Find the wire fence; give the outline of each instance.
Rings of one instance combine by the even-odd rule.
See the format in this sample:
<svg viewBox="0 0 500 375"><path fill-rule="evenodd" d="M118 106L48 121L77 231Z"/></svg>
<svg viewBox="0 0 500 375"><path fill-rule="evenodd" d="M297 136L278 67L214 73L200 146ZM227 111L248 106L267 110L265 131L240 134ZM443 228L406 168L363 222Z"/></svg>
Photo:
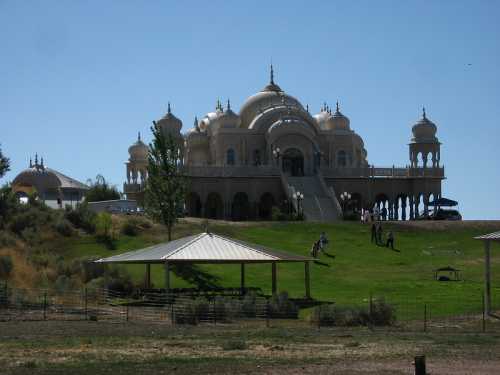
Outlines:
<svg viewBox="0 0 500 375"><path fill-rule="evenodd" d="M196 325L200 324L223 325L239 325L250 324L266 326L293 325L307 325L320 329L326 327L344 330L366 325L370 330L422 331L483 332L500 331L500 324L496 323L486 312L482 292L475 297L463 298L444 296L430 300L398 295L372 295L350 308L338 306L334 303L321 303L317 301L307 301L309 308L301 313L298 307L304 307L304 301L291 300L285 295L270 297L260 296L250 293L244 296L212 294L181 294L167 293L161 290L148 290L137 292L132 296L104 289L60 291L40 289L19 289L0 284L0 321L82 320L120 322L152 322L173 325ZM500 290L494 289L492 310L500 308ZM459 305L461 313L456 314Z"/></svg>

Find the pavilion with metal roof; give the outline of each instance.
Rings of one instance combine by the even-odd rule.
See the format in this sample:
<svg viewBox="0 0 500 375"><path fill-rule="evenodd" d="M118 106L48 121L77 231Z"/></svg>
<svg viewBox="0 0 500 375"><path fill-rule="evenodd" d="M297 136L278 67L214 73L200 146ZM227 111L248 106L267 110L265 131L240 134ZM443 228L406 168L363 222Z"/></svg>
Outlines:
<svg viewBox="0 0 500 375"><path fill-rule="evenodd" d="M500 231L492 233L474 237L474 239L478 240L482 240L484 244L485 254L485 309L487 314L491 315L491 269L490 242L495 241L500 242Z"/></svg>
<svg viewBox="0 0 500 375"><path fill-rule="evenodd" d="M96 263L145 264L146 264L146 286L150 287L150 264L163 264L165 268L165 285L167 292L170 288L170 265L182 263L195 264L241 264L241 291L245 289L245 263L272 263L272 293L275 294L277 290L277 279L276 264L286 262L304 262L305 284L305 296L310 299L310 283L309 262L314 260L308 257L272 250L258 245L251 244L212 233L205 232L199 234L186 237L134 251L96 260Z"/></svg>

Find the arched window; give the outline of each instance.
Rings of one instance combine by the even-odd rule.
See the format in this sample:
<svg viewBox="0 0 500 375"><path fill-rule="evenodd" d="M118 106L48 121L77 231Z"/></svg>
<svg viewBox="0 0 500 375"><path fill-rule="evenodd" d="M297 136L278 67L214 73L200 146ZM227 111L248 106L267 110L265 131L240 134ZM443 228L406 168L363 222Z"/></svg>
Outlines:
<svg viewBox="0 0 500 375"><path fill-rule="evenodd" d="M337 154L337 166L342 167L346 167L347 163L347 155L346 151L342 150L340 150Z"/></svg>
<svg viewBox="0 0 500 375"><path fill-rule="evenodd" d="M235 153L234 149L228 149L227 151L226 164L229 165L234 165L235 163Z"/></svg>

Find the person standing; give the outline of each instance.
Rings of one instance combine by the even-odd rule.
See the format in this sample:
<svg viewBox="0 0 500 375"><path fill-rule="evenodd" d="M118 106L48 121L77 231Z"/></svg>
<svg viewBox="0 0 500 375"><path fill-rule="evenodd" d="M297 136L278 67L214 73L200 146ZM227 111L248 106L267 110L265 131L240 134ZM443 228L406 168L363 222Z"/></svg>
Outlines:
<svg viewBox="0 0 500 375"><path fill-rule="evenodd" d="M324 250L329 242L325 232L323 231L322 233L321 231L319 243L321 253L322 252L324 252Z"/></svg>
<svg viewBox="0 0 500 375"><path fill-rule="evenodd" d="M377 231L377 244L382 245L383 243L382 239L383 231L382 226L379 222L378 224Z"/></svg>
<svg viewBox="0 0 500 375"><path fill-rule="evenodd" d="M375 222L372 222L371 229L371 240L372 244L374 241L376 244L377 240L377 228Z"/></svg>
<svg viewBox="0 0 500 375"><path fill-rule="evenodd" d="M389 231L387 237L386 247L388 247L390 246L393 251L394 249L394 236L392 231Z"/></svg>

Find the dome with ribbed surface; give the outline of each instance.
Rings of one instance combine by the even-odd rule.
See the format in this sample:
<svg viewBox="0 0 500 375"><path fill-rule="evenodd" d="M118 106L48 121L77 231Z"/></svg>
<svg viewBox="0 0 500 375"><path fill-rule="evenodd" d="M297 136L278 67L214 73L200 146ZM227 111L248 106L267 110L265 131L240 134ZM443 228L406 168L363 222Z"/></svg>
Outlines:
<svg viewBox="0 0 500 375"><path fill-rule="evenodd" d="M182 126L182 121L175 116L171 111L170 103L168 103L168 108L167 112L160 120L156 122L157 126L161 128L165 134L172 134L176 135L180 133Z"/></svg>
<svg viewBox="0 0 500 375"><path fill-rule="evenodd" d="M141 136L139 132L138 134L138 138L136 142L134 144L130 146L128 150L130 157L131 160L146 160L148 156L148 146L141 140Z"/></svg>
<svg viewBox="0 0 500 375"><path fill-rule="evenodd" d="M350 122L349 118L342 114L339 109L339 104L337 101L336 106L336 110L333 114L329 116L325 123L325 128L329 130L350 130Z"/></svg>
<svg viewBox="0 0 500 375"><path fill-rule="evenodd" d="M437 127L432 121L428 119L426 115L425 108L423 108L422 118L412 127L413 138L412 139L413 142L429 142L433 143L438 142L436 135Z"/></svg>

